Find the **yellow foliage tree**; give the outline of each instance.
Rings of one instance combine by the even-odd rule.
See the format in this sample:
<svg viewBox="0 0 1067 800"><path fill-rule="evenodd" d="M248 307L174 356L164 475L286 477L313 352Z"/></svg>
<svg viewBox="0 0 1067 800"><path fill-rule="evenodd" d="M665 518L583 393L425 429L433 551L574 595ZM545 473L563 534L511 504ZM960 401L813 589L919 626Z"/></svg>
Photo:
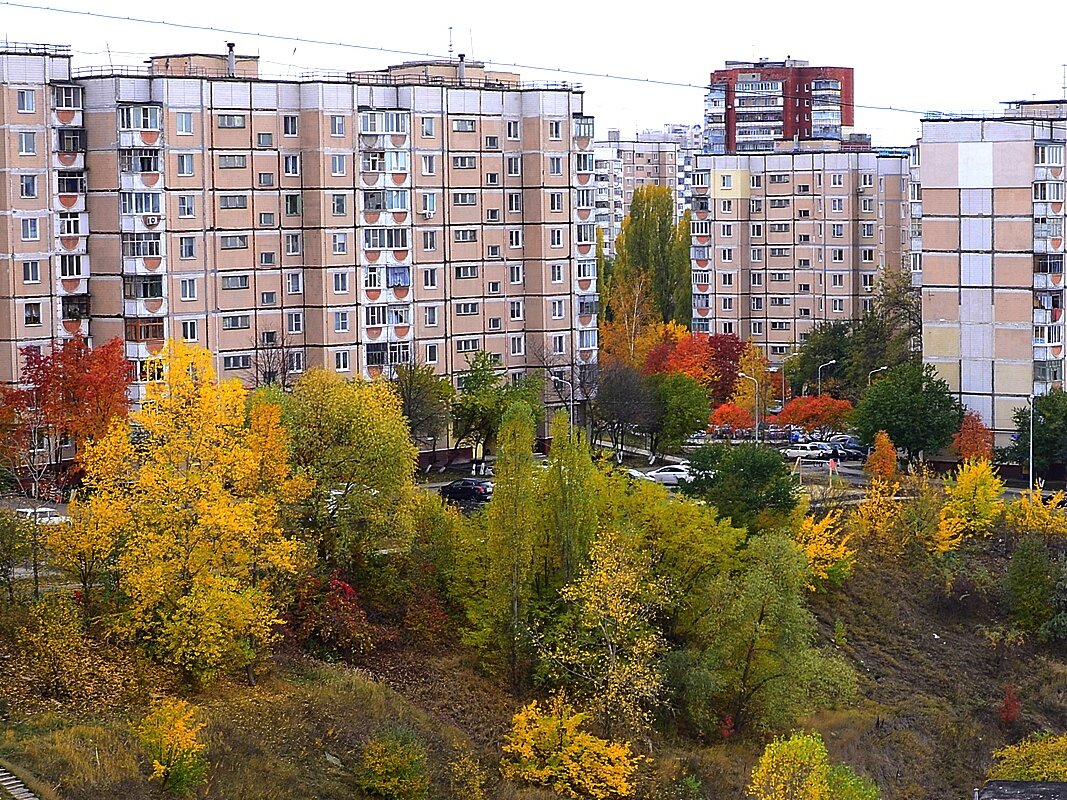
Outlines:
<svg viewBox="0 0 1067 800"><path fill-rule="evenodd" d="M940 523L932 548L935 553L943 553L956 549L965 538L987 537L1005 507L1002 497L1004 484L994 472L989 461L975 458L960 465L953 480L946 484L946 499L941 511Z"/></svg>
<svg viewBox="0 0 1067 800"><path fill-rule="evenodd" d="M633 775L641 761L641 757L633 754L627 744L605 740L582 729L588 715L576 711L561 695L556 695L543 710L535 700L513 717L513 727L502 748L504 754L501 764L501 772L506 778L520 780L534 785L547 787L561 797L570 800L605 800L629 797L634 793Z"/></svg>
<svg viewBox="0 0 1067 800"><path fill-rule="evenodd" d="M141 410L128 421L117 422L103 439L87 448L85 486L92 499L87 512L122 540L115 566L121 587L128 599L129 632L149 644L152 651L196 680L209 680L225 667L249 668L258 649L270 642L278 611L270 593L273 579L296 571L300 550L284 533L279 521L285 504L299 500L309 488L305 480L291 476L278 406L257 404L246 417L246 392L238 381L217 382L209 351L179 343L168 343L164 356L165 380L150 386Z"/></svg>
<svg viewBox="0 0 1067 800"><path fill-rule="evenodd" d="M824 582L836 577L846 577L849 571L856 551L848 545L854 532L847 526L841 525L841 511L833 511L817 520L811 515L805 516L796 528L793 536L794 540L807 557L811 572L811 588L816 589L819 583Z"/></svg>
<svg viewBox="0 0 1067 800"><path fill-rule="evenodd" d="M825 745L818 734L795 733L787 739L776 739L767 745L752 775L749 792L757 800L831 800L830 777L831 769Z"/></svg>
<svg viewBox="0 0 1067 800"><path fill-rule="evenodd" d="M178 796L189 796L206 777L207 763L202 754L205 746L197 737L204 725L194 721L194 709L186 701L168 698L159 703L134 730L145 747L152 761L152 779L160 781L162 788Z"/></svg>
<svg viewBox="0 0 1067 800"><path fill-rule="evenodd" d="M1040 490L1024 491L1016 500L1006 505L1004 512L1005 525L1018 536L1023 536L1031 533L1046 536L1067 536L1067 515L1061 510L1067 500L1067 495L1062 491L1051 493L1046 500Z"/></svg>
<svg viewBox="0 0 1067 800"><path fill-rule="evenodd" d="M69 506L70 523L50 526L46 539L52 565L77 581L81 586L83 610L87 618L91 614L92 604L91 592L103 572L112 564L123 532L129 530L132 520L127 508L109 502L102 496L75 496Z"/></svg>
<svg viewBox="0 0 1067 800"><path fill-rule="evenodd" d="M745 346L738 363L738 370L757 380L759 387L759 420L765 420L768 408L773 402L776 395L774 375L769 371L769 363L761 348L749 342ZM748 378L738 377L730 401L756 417L756 385Z"/></svg>
<svg viewBox="0 0 1067 800"><path fill-rule="evenodd" d="M626 270L614 276L605 302L611 318L600 325L600 346L603 360L607 362L624 363L638 368L642 367L649 353L662 339L661 325L657 317L651 277L645 272Z"/></svg>
<svg viewBox="0 0 1067 800"><path fill-rule="evenodd" d="M988 775L988 779L997 780L1024 781L1064 781L1067 777L1067 733L1056 736L1045 733L1032 736L1018 743L998 750L993 753L995 762Z"/></svg>
<svg viewBox="0 0 1067 800"><path fill-rule="evenodd" d="M863 499L855 508L848 521L854 539L866 549L897 556L903 551L905 543L901 541L899 526L900 506L894 499L900 484L872 476Z"/></svg>
<svg viewBox="0 0 1067 800"><path fill-rule="evenodd" d="M898 471L898 463L896 449L888 434L884 431L878 431L874 438L874 449L869 455L865 465L865 470L871 477L886 481L892 481L896 478Z"/></svg>

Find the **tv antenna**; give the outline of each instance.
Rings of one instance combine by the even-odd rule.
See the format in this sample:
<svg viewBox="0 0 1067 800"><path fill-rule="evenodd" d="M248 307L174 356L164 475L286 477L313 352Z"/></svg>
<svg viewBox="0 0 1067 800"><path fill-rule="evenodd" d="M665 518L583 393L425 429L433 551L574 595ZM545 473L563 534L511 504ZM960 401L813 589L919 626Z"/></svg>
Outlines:
<svg viewBox="0 0 1067 800"><path fill-rule="evenodd" d="M448 32L449 30L448 53L448 57L451 61L453 54L453 35L452 37L453 27L449 25Z"/></svg>

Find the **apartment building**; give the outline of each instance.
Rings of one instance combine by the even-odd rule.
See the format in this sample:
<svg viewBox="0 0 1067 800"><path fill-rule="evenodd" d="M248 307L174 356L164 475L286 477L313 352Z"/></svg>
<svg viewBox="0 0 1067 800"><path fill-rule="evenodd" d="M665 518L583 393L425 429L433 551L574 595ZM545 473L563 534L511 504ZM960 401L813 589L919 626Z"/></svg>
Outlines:
<svg viewBox="0 0 1067 800"><path fill-rule="evenodd" d="M1067 101L1011 103L1003 113L952 118L930 117L922 121L922 137L913 157L919 183L913 190L917 223L913 282L922 286L923 355L969 409L976 410L996 435L998 446L1007 444L1015 427L1012 417L1017 408L1028 406L1029 398L1064 386L1064 153L1067 134Z"/></svg>
<svg viewBox="0 0 1067 800"><path fill-rule="evenodd" d="M471 353L487 350L513 378L547 364L565 373L595 363L597 346L593 120L584 114L581 88L564 84L534 85L466 60L413 62L378 71L307 75L296 81L261 77L256 57L191 54L153 57L145 67L71 70L69 51L59 46L0 47L0 170L8 174L0 200L0 341L0 381L17 381L19 346L46 346L77 331L99 342L121 337L133 367L135 395L159 374L155 355L168 337L199 343L216 353L220 374L253 383L289 378L313 365L368 378L410 361L432 364L441 375L461 374Z"/></svg>
<svg viewBox="0 0 1067 800"><path fill-rule="evenodd" d="M705 98L704 151L713 154L751 153L773 151L778 140L843 139L854 124L854 76L852 67L813 67L806 61L789 58L783 61L726 61L725 68L711 73L709 90Z"/></svg>
<svg viewBox="0 0 1067 800"><path fill-rule="evenodd" d="M770 154L697 156L694 177L692 236L693 330L715 333L732 333L763 347L771 362L779 364L806 339L817 323L857 319L872 308L874 290L884 269L902 269L908 241L908 151L842 151L838 143L802 143L791 150Z"/></svg>

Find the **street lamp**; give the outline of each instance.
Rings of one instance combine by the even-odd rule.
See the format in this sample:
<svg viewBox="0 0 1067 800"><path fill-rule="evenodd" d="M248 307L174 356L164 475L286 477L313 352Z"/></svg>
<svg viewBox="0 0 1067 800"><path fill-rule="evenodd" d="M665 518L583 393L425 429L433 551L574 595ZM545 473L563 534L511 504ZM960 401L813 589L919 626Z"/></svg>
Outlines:
<svg viewBox="0 0 1067 800"><path fill-rule="evenodd" d="M561 383L566 385L569 390L569 431L573 435L574 421L574 387L572 382L566 379L560 377L553 374L552 379L554 383Z"/></svg>
<svg viewBox="0 0 1067 800"><path fill-rule="evenodd" d="M759 424L760 420L759 399L759 383L758 379L739 370L738 377L744 378L750 380L754 383L754 400L755 422L755 444L759 445Z"/></svg>
<svg viewBox="0 0 1067 800"><path fill-rule="evenodd" d="M817 394L821 396L822 376L822 370L826 367L837 364L836 359L834 359L822 364L818 367L817 377L818 383L818 387Z"/></svg>
<svg viewBox="0 0 1067 800"><path fill-rule="evenodd" d="M872 378L874 374L887 370L889 366L882 366L870 371L868 374L868 387L870 387L872 383Z"/></svg>

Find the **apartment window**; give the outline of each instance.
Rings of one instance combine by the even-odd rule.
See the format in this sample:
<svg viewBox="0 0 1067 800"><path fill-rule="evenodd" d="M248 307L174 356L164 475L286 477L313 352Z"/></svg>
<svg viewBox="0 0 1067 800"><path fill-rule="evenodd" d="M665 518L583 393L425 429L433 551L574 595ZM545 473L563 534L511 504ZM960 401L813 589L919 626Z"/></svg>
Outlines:
<svg viewBox="0 0 1067 800"><path fill-rule="evenodd" d="M40 282L40 261L26 261L22 263L23 283L31 284Z"/></svg>
<svg viewBox="0 0 1067 800"><path fill-rule="evenodd" d="M156 106L126 106L119 109L120 128L127 130L160 130L160 108Z"/></svg>
<svg viewBox="0 0 1067 800"><path fill-rule="evenodd" d="M346 173L346 157L342 154L336 154L331 156L331 176L344 176Z"/></svg>
<svg viewBox="0 0 1067 800"><path fill-rule="evenodd" d="M844 233L844 224L835 223L831 225L831 236L834 238L839 238L843 237Z"/></svg>
<svg viewBox="0 0 1067 800"><path fill-rule="evenodd" d="M257 182L259 187L270 187L274 185L274 177L273 173L265 172L260 172L257 176Z"/></svg>
<svg viewBox="0 0 1067 800"><path fill-rule="evenodd" d="M513 300L509 302L509 320L518 321L524 319L524 304L522 300Z"/></svg>
<svg viewBox="0 0 1067 800"><path fill-rule="evenodd" d="M565 316L565 308L563 300L551 300L551 319L563 319Z"/></svg>
<svg viewBox="0 0 1067 800"><path fill-rule="evenodd" d="M1063 201L1064 197L1064 184L1061 182L1035 182L1033 185L1033 201L1058 202Z"/></svg>
<svg viewBox="0 0 1067 800"><path fill-rule="evenodd" d="M509 265L509 282L512 284L522 284L524 281L524 267L520 264Z"/></svg>
<svg viewBox="0 0 1067 800"><path fill-rule="evenodd" d="M178 239L179 247L179 259L195 259L195 237L189 236L183 236Z"/></svg>
<svg viewBox="0 0 1067 800"><path fill-rule="evenodd" d="M790 253L790 249L787 247L772 247L768 249L770 258L776 258L789 257Z"/></svg>
<svg viewBox="0 0 1067 800"><path fill-rule="evenodd" d="M284 197L284 212L286 216L299 216L301 213L301 196L297 194L286 194Z"/></svg>
<svg viewBox="0 0 1067 800"><path fill-rule="evenodd" d="M837 263L844 262L844 250L840 248L831 248L831 261Z"/></svg>
<svg viewBox="0 0 1067 800"><path fill-rule="evenodd" d="M423 287L427 289L434 289L438 288L438 270L435 268L427 268L422 270L423 276Z"/></svg>
<svg viewBox="0 0 1067 800"><path fill-rule="evenodd" d="M220 195L219 202L220 209L242 209L247 208L248 200L245 195Z"/></svg>
<svg viewBox="0 0 1067 800"><path fill-rule="evenodd" d="M456 349L457 353L467 353L476 352L480 349L478 339L474 338L464 338L456 340Z"/></svg>
<svg viewBox="0 0 1067 800"><path fill-rule="evenodd" d="M770 324L771 331L785 331L791 329L791 323L788 321L776 321L772 320Z"/></svg>
<svg viewBox="0 0 1067 800"><path fill-rule="evenodd" d="M519 248L523 246L523 231L520 229L508 230L509 244L509 248Z"/></svg>
<svg viewBox="0 0 1067 800"><path fill-rule="evenodd" d="M196 320L183 320L181 323L182 337L183 341L190 342L194 342L198 341L198 326Z"/></svg>
<svg viewBox="0 0 1067 800"><path fill-rule="evenodd" d="M787 296L774 296L770 298L770 306L783 307L791 305L791 298ZM772 274L772 281L774 278Z"/></svg>
<svg viewBox="0 0 1067 800"><path fill-rule="evenodd" d="M191 218L195 216L194 195L178 195L178 218Z"/></svg>
<svg viewBox="0 0 1067 800"><path fill-rule="evenodd" d="M286 255L297 255L301 253L302 245L301 234L297 233L286 233L284 238Z"/></svg>
<svg viewBox="0 0 1067 800"><path fill-rule="evenodd" d="M437 247L437 231L423 231L423 249L428 252L435 251Z"/></svg>
<svg viewBox="0 0 1067 800"><path fill-rule="evenodd" d="M458 243L477 242L477 230L472 228L470 229L456 229L454 232L454 241Z"/></svg>
<svg viewBox="0 0 1067 800"><path fill-rule="evenodd" d="M197 286L195 278L184 278L180 280L179 288L180 290L180 299L183 301L197 300Z"/></svg>
<svg viewBox="0 0 1067 800"><path fill-rule="evenodd" d="M509 336L510 346L510 354L513 356L520 356L524 354L525 350L525 338L522 334Z"/></svg>
<svg viewBox="0 0 1067 800"><path fill-rule="evenodd" d="M597 347L597 330L594 329L590 330L579 330L579 349L592 349Z"/></svg>
<svg viewBox="0 0 1067 800"><path fill-rule="evenodd" d="M476 120L463 118L452 119L452 130L455 132L476 132Z"/></svg>
<svg viewBox="0 0 1067 800"><path fill-rule="evenodd" d="M521 158L518 156L506 156L506 172L509 177L517 177L521 175Z"/></svg>
<svg viewBox="0 0 1067 800"><path fill-rule="evenodd" d="M486 210L486 221L489 223L495 223L500 221L500 209L492 208Z"/></svg>
<svg viewBox="0 0 1067 800"><path fill-rule="evenodd" d="M506 128L507 138L515 140L520 138L520 125L519 121L512 120L506 122Z"/></svg>
<svg viewBox="0 0 1067 800"><path fill-rule="evenodd" d="M219 155L219 169L242 169L246 167L246 156L239 154L232 154L228 155Z"/></svg>
<svg viewBox="0 0 1067 800"><path fill-rule="evenodd" d="M475 192L454 192L452 196L454 205L461 206L472 206L476 204L477 196ZM428 197L433 195L427 195Z"/></svg>
<svg viewBox="0 0 1067 800"><path fill-rule="evenodd" d="M36 175L22 175L20 178L20 198L36 198L38 191L38 180Z"/></svg>
<svg viewBox="0 0 1067 800"><path fill-rule="evenodd" d="M25 218L21 220L21 241L40 241L39 220L35 218Z"/></svg>
<svg viewBox="0 0 1067 800"><path fill-rule="evenodd" d="M732 189L732 175L726 174L720 175L720 188L725 189Z"/></svg>
<svg viewBox="0 0 1067 800"><path fill-rule="evenodd" d="M722 224L720 227L721 231L721 235L724 237L731 237L733 234L733 224Z"/></svg>
<svg viewBox="0 0 1067 800"><path fill-rule="evenodd" d="M74 278L82 276L82 263L81 256L77 255L61 255L59 258L59 265L60 277L65 278Z"/></svg>
<svg viewBox="0 0 1067 800"><path fill-rule="evenodd" d="M35 90L29 89L22 89L17 91L17 111L20 113L34 113L36 109L35 96Z"/></svg>
<svg viewBox="0 0 1067 800"><path fill-rule="evenodd" d="M550 246L554 248L561 248L563 245L563 229L559 228L552 228L550 231Z"/></svg>
<svg viewBox="0 0 1067 800"><path fill-rule="evenodd" d="M348 311L336 311L334 314L334 333L342 333L349 332L350 328L350 317Z"/></svg>
<svg viewBox="0 0 1067 800"><path fill-rule="evenodd" d="M248 235L228 235L220 237L220 246L222 250L235 249L247 249L248 245Z"/></svg>
<svg viewBox="0 0 1067 800"><path fill-rule="evenodd" d="M162 193L156 192L121 192L120 197L121 213L126 214L160 214L162 206Z"/></svg>
<svg viewBox="0 0 1067 800"><path fill-rule="evenodd" d="M275 223L275 214L271 212L261 212L259 215L259 225L262 227L272 227Z"/></svg>
<svg viewBox="0 0 1067 800"><path fill-rule="evenodd" d="M286 273L286 289L288 294L302 294L302 276L299 272Z"/></svg>
<svg viewBox="0 0 1067 800"><path fill-rule="evenodd" d="M501 249L500 245L488 245L486 249L486 257L490 259L497 259L501 257Z"/></svg>
<svg viewBox="0 0 1067 800"><path fill-rule="evenodd" d="M421 155L422 175L436 175L436 156L432 155Z"/></svg>
<svg viewBox="0 0 1067 800"><path fill-rule="evenodd" d="M832 312L839 313L844 311L844 298L833 298L831 308Z"/></svg>
<svg viewBox="0 0 1067 800"><path fill-rule="evenodd" d="M874 178L873 174L869 173L863 173L861 176L861 186L866 187L873 187L874 183Z"/></svg>
<svg viewBox="0 0 1067 800"><path fill-rule="evenodd" d="M562 157L556 156L549 156L549 175L554 176L561 176L563 173L563 167L562 165L563 161Z"/></svg>
<svg viewBox="0 0 1067 800"><path fill-rule="evenodd" d="M283 156L283 173L287 176L300 176L300 154L290 154Z"/></svg>
<svg viewBox="0 0 1067 800"><path fill-rule="evenodd" d="M477 315L479 311L479 303L466 301L467 302L457 302L455 306L457 316L470 316Z"/></svg>
<svg viewBox="0 0 1067 800"><path fill-rule="evenodd" d="M733 273L721 273L721 282L722 286L726 287L730 287L734 285L734 277Z"/></svg>
<svg viewBox="0 0 1067 800"><path fill-rule="evenodd" d="M230 371L244 369L249 369L251 366L251 356L247 354L240 354L236 355L228 355L223 357L223 370Z"/></svg>
<svg viewBox="0 0 1067 800"><path fill-rule="evenodd" d="M427 327L436 327L438 324L438 307L434 306L429 306L424 308L424 325Z"/></svg>
<svg viewBox="0 0 1067 800"><path fill-rule="evenodd" d="M273 134L269 132L261 132L256 134L256 142L258 147L265 148L273 147Z"/></svg>
<svg viewBox="0 0 1067 800"><path fill-rule="evenodd" d="M861 224L861 235L865 237L874 237L874 222L865 222Z"/></svg>
<svg viewBox="0 0 1067 800"><path fill-rule="evenodd" d="M762 199L750 199L750 213L762 213L763 203Z"/></svg>
<svg viewBox="0 0 1067 800"><path fill-rule="evenodd" d="M345 117L340 115L331 115L331 136L337 137L341 137L345 135Z"/></svg>
<svg viewBox="0 0 1067 800"><path fill-rule="evenodd" d="M266 267L274 266L276 262L276 252L271 251L260 252L259 259L259 266Z"/></svg>
<svg viewBox="0 0 1067 800"><path fill-rule="evenodd" d="M861 261L865 263L873 263L875 259L875 250L872 248L861 248Z"/></svg>
<svg viewBox="0 0 1067 800"><path fill-rule="evenodd" d="M863 198L861 201L861 211L868 213L873 213L875 209L874 208L874 198Z"/></svg>
<svg viewBox="0 0 1067 800"><path fill-rule="evenodd" d="M334 352L335 360L335 371L340 372L345 372L350 371L350 353L346 350L342 350Z"/></svg>
<svg viewBox="0 0 1067 800"><path fill-rule="evenodd" d="M227 114L221 114L218 118L218 128L245 128L245 115Z"/></svg>
<svg viewBox="0 0 1067 800"><path fill-rule="evenodd" d="M721 261L726 262L731 262L733 259L733 248L722 248L720 252L720 257Z"/></svg>
<svg viewBox="0 0 1067 800"><path fill-rule="evenodd" d="M435 137L435 119L432 117L421 117L421 133L423 137Z"/></svg>
<svg viewBox="0 0 1067 800"><path fill-rule="evenodd" d="M41 303L36 302L26 303L24 307L24 324L27 326L38 326L42 324L41 307Z"/></svg>
<svg viewBox="0 0 1067 800"><path fill-rule="evenodd" d="M844 198L831 198L831 212L844 212Z"/></svg>
<svg viewBox="0 0 1067 800"><path fill-rule="evenodd" d="M339 255L347 253L347 233L336 233L332 235L332 251L334 255Z"/></svg>
<svg viewBox="0 0 1067 800"><path fill-rule="evenodd" d="M332 214L335 216L344 216L347 211L347 202L346 195L342 194L333 194L331 199L332 205Z"/></svg>
<svg viewBox="0 0 1067 800"><path fill-rule="evenodd" d="M762 336L764 332L764 325L762 321L751 321L751 334L757 336Z"/></svg>
<svg viewBox="0 0 1067 800"><path fill-rule="evenodd" d="M222 330L242 330L250 328L250 315L243 314L237 315L226 315L222 316Z"/></svg>
<svg viewBox="0 0 1067 800"><path fill-rule="evenodd" d="M453 156L452 163L454 169L474 169L476 166L476 157L472 155L463 155L459 156Z"/></svg>
<svg viewBox="0 0 1067 800"><path fill-rule="evenodd" d="M508 212L511 213L518 213L522 211L522 194L519 192L509 192L507 196Z"/></svg>
<svg viewBox="0 0 1067 800"><path fill-rule="evenodd" d="M298 116L294 115L283 115L283 135L285 136L294 137L298 135Z"/></svg>
<svg viewBox="0 0 1067 800"><path fill-rule="evenodd" d="M239 290L248 289L250 284L248 275L233 275L231 276L223 276L221 280L221 288L224 290Z"/></svg>
<svg viewBox="0 0 1067 800"><path fill-rule="evenodd" d="M733 199L723 199L720 202L721 213L732 213L733 209Z"/></svg>
<svg viewBox="0 0 1067 800"><path fill-rule="evenodd" d="M23 131L18 133L19 149L19 155L36 155L36 136L35 132Z"/></svg>
<svg viewBox="0 0 1067 800"><path fill-rule="evenodd" d="M844 275L841 273L833 273L831 276L831 287L844 287Z"/></svg>
<svg viewBox="0 0 1067 800"><path fill-rule="evenodd" d="M552 283L563 283L563 264L552 264L550 267L550 279Z"/></svg>
<svg viewBox="0 0 1067 800"><path fill-rule="evenodd" d="M298 335L303 333L303 313L299 311L294 312L288 312L286 316L287 322L287 333L294 335Z"/></svg>
<svg viewBox="0 0 1067 800"><path fill-rule="evenodd" d="M1037 144L1035 147L1035 165L1042 166L1062 166L1064 163L1064 145L1060 144Z"/></svg>

